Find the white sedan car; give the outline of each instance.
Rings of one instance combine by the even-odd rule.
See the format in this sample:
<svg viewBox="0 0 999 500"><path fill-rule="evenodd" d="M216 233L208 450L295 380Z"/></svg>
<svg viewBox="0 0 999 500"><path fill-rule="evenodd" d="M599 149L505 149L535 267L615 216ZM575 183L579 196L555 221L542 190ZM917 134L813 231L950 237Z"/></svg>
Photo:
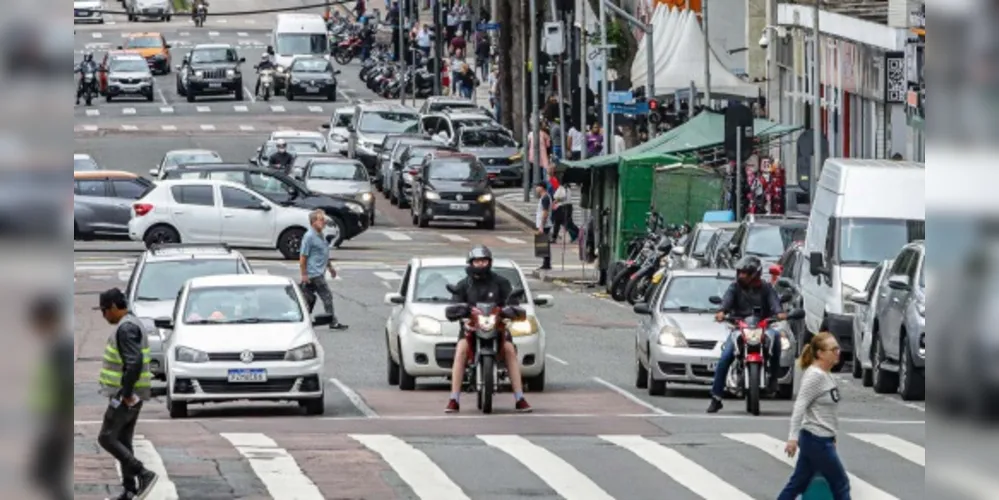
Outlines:
<svg viewBox="0 0 999 500"><path fill-rule="evenodd" d="M327 138L321 133L314 131L288 130L278 130L271 133L269 140L275 141L283 138L287 142L309 142L315 145L320 152L329 152L329 146L327 142Z"/></svg>
<svg viewBox="0 0 999 500"><path fill-rule="evenodd" d="M324 414L324 350L313 327L328 324L333 320L330 315L318 315L312 320L298 286L290 278L272 275L242 274L199 277L187 281L180 292L173 318L157 318L154 324L159 328L172 331L164 343L166 355L167 407L171 418L187 417L189 404L245 400L260 401L297 401L310 415Z"/></svg>
<svg viewBox="0 0 999 500"><path fill-rule="evenodd" d="M410 261L403 278L400 291L385 295L385 302L393 307L386 324L388 379L389 385L398 385L401 390L414 390L417 378L446 377L450 375L459 333L459 324L445 320L445 307L451 303L451 295L445 287L449 284L455 284L465 277L466 262L464 258L452 257L448 258L415 258ZM493 271L509 280L514 288L524 288L526 300L521 306L527 311L527 319L512 324L511 334L516 347L525 385L532 391L543 391L545 383L545 333L536 315L536 308L549 306L554 302L551 295L533 295L519 266L509 259L496 259L493 264Z"/></svg>

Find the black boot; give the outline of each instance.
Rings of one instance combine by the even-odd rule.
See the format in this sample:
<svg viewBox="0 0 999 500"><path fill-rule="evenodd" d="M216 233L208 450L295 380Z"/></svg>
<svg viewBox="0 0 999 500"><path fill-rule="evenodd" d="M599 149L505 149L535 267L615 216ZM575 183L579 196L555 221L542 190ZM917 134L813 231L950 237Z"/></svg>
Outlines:
<svg viewBox="0 0 999 500"><path fill-rule="evenodd" d="M138 488L135 497L136 500L144 500L152 490L158 479L157 474L149 470L145 470L139 474L137 479L138 483Z"/></svg>
<svg viewBox="0 0 999 500"><path fill-rule="evenodd" d="M711 400L708 409L705 411L710 414L716 413L723 408L722 400L713 396L712 395Z"/></svg>

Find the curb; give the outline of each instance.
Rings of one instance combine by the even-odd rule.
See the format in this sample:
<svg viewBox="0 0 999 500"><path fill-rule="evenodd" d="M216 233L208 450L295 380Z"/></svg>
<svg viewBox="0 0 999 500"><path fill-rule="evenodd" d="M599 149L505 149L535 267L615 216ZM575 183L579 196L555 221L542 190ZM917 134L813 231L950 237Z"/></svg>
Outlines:
<svg viewBox="0 0 999 500"><path fill-rule="evenodd" d="M497 204L498 208L515 219L526 227L531 230L535 230L535 226L534 222L531 218L510 206L501 198L497 198Z"/></svg>

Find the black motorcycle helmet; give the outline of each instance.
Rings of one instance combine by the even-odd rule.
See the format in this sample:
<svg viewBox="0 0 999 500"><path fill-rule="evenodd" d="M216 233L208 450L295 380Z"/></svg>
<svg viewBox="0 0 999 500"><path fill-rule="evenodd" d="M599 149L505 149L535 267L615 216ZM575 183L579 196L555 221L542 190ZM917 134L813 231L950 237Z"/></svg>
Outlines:
<svg viewBox="0 0 999 500"><path fill-rule="evenodd" d="M762 261L757 257L749 255L741 258L737 263L735 267L737 274L737 279L740 285L746 287L760 280L762 273Z"/></svg>
<svg viewBox="0 0 999 500"><path fill-rule="evenodd" d="M493 258L491 251L485 245L476 245L469 253L467 259L467 266L466 271L469 277L473 279L483 279L491 273L491 269ZM472 265L475 260L487 260L487 265L483 267L479 267Z"/></svg>

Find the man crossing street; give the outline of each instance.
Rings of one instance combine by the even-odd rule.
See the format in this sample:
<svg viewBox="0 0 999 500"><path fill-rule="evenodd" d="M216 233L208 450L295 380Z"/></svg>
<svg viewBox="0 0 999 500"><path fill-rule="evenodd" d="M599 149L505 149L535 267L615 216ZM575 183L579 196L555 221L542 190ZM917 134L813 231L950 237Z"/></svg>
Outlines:
<svg viewBox="0 0 999 500"><path fill-rule="evenodd" d="M329 271L331 278L336 278L337 272L329 258L329 247L322 233L326 224L326 214L322 209L316 209L309 214L309 219L310 228L303 238L301 243L299 263L300 267L302 288L308 302L310 315L315 305L317 295L323 302L326 312L333 317L333 321L330 325L330 329L337 330L346 330L348 326L339 322L336 317L333 304L332 294L324 274Z"/></svg>

